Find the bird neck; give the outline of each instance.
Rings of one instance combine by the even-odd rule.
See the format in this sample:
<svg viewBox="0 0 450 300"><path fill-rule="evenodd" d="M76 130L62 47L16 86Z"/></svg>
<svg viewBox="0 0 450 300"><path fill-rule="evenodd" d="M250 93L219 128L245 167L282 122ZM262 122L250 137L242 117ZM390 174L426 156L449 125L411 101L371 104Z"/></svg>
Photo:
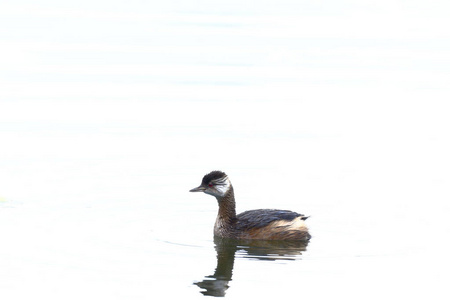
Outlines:
<svg viewBox="0 0 450 300"><path fill-rule="evenodd" d="M224 225L227 224L231 224L235 218L236 216L236 209L234 193L233 187L230 184L230 187L227 192L223 197L216 197L218 201L219 207L218 215L217 218L216 222L219 222Z"/></svg>

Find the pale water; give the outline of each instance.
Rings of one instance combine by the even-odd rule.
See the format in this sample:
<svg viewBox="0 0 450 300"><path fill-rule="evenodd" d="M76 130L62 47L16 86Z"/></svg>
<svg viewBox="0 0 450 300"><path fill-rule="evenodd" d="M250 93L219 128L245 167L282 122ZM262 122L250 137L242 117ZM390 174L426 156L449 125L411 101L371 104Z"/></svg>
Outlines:
<svg viewBox="0 0 450 300"><path fill-rule="evenodd" d="M0 294L2 299L197 299L206 296L223 296L234 299L265 297L294 297L310 299L448 299L449 263L450 136L449 131L450 37L446 3L380 1L376 2L327 1L316 4L294 1L262 1L257 4L239 1L205 2L79 1L71 3L22 1L0 5L0 84ZM283 243L224 243L213 239L212 231L218 205L212 196L187 192L199 184L203 175L216 168L227 172L235 188L238 212L256 208L281 208L311 215L307 222L313 237L309 244Z"/></svg>

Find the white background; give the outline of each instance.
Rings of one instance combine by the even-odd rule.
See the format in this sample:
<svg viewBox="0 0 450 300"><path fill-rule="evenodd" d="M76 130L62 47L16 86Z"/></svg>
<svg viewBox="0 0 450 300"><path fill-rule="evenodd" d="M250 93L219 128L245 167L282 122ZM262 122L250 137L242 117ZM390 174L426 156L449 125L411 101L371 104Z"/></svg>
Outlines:
<svg viewBox="0 0 450 300"><path fill-rule="evenodd" d="M155 243L155 235L168 241L209 239L216 207L213 199L187 194L187 190L198 185L203 175L216 168L228 172L237 192L239 211L261 207L289 208L309 215L313 240L303 267L304 294L319 298L336 294L356 299L369 295L386 297L387 290L399 297L416 295L441 297L449 294L443 283L448 271L450 137L449 133L450 59L449 4L445 1L163 1L7 1L0 4L0 286L5 299L26 299L38 295L51 299L112 297L118 299L149 298L159 289L200 295L188 282L202 277L186 270L195 269L202 253L189 250L179 259L180 251ZM237 274L229 295L250 295L266 283L261 277L240 286ZM174 282L165 266L174 261L181 269ZM204 270L213 269L214 251L204 254L211 258ZM346 260L360 255L376 258L362 261ZM343 245L331 250L328 242L338 243L344 237ZM278 294L277 289L261 292ZM327 283L335 289L322 289ZM340 259L329 259L333 252ZM158 283L150 289L149 282Z"/></svg>

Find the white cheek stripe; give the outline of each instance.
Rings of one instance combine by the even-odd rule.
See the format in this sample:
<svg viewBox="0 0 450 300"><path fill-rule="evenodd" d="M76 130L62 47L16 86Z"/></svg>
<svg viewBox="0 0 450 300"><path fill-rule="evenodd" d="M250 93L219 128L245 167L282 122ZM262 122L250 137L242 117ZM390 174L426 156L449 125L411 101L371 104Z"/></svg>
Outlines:
<svg viewBox="0 0 450 300"><path fill-rule="evenodd" d="M228 178L226 178L226 180L221 184L216 186L216 188L220 195L224 196L228 191L230 188L231 184Z"/></svg>

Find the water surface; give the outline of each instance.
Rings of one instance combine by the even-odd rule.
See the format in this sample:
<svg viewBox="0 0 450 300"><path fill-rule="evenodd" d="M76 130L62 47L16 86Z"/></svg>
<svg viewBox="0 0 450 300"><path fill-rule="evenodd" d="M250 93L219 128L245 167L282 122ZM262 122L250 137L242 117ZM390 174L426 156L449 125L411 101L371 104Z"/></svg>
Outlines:
<svg viewBox="0 0 450 300"><path fill-rule="evenodd" d="M231 1L214 4L187 1L111 3L98 0L59 4L48 1L1 4L0 97L0 290L4 299L143 299L183 297L188 300L220 295L229 298L282 297L366 299L417 298L448 299L449 174L450 165L449 108L448 11L445 3L416 2L414 7L391 2L306 4L289 1L262 1L257 5ZM289 209L311 216L307 221L313 238L307 245L275 243L232 243L214 240L212 230L217 211L216 199L187 191L199 184L203 175L216 168L228 173L235 189L238 211L261 208Z"/></svg>

